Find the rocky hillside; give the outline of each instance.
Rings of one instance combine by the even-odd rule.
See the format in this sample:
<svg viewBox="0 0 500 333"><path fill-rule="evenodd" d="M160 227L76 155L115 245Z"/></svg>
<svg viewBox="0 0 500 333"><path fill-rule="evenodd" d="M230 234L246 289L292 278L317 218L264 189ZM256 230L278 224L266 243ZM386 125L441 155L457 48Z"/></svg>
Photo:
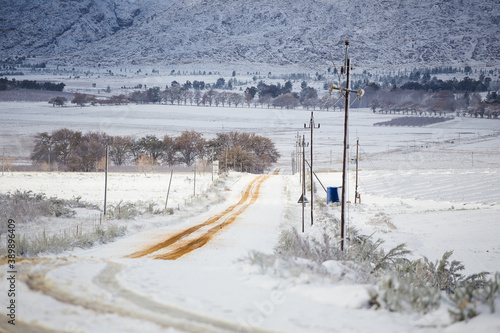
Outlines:
<svg viewBox="0 0 500 333"><path fill-rule="evenodd" d="M374 1L354 0L181 0L20 0L2 5L0 16L0 57L23 55L50 56L62 62L172 63L208 63L327 64L332 58L341 59L343 40L351 40L351 53L359 66L384 65L424 65L477 64L498 66L500 57L500 3L495 0L378 0Z"/></svg>

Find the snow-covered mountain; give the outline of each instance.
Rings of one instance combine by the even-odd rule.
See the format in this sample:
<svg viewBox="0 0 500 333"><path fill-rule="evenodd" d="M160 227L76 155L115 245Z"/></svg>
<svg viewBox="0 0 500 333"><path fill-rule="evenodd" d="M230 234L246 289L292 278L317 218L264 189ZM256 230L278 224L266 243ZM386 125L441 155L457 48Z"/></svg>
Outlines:
<svg viewBox="0 0 500 333"><path fill-rule="evenodd" d="M9 1L2 0L0 16L0 56L33 55L48 57L71 62L108 62L177 64L184 63L255 63L315 65L330 63L332 59L341 59L343 50L341 46L347 38L351 42L351 51L357 65L363 67L378 65L438 65L465 64L498 65L500 57L500 3L496 0L379 0L375 1L353 0L167 0L30 0Z"/></svg>

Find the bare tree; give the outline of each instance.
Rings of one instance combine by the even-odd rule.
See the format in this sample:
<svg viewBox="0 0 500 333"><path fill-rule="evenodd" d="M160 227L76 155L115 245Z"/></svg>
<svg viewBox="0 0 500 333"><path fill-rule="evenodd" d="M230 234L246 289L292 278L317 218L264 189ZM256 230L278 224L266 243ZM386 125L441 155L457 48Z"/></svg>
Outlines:
<svg viewBox="0 0 500 333"><path fill-rule="evenodd" d="M48 134L48 132L44 132L35 134L35 145L30 157L32 161L37 163L41 163L46 162L44 163L50 164L55 161L55 152L53 152L53 143L51 135Z"/></svg>
<svg viewBox="0 0 500 333"><path fill-rule="evenodd" d="M224 92L219 93L218 98L223 107L224 107L226 102L228 101L229 97L229 93L224 91Z"/></svg>
<svg viewBox="0 0 500 333"><path fill-rule="evenodd" d="M68 163L68 158L71 152L75 147L79 145L82 137L82 133L73 131L65 128L52 132L53 150L57 159L65 165L69 164Z"/></svg>
<svg viewBox="0 0 500 333"><path fill-rule="evenodd" d="M170 166L174 165L176 162L176 157L175 159L176 151L176 140L173 138L167 135L166 134L163 138L163 150L162 161Z"/></svg>
<svg viewBox="0 0 500 333"><path fill-rule="evenodd" d="M231 93L230 98L231 101L235 106L236 107L243 102L243 96L241 94L237 93Z"/></svg>
<svg viewBox="0 0 500 333"><path fill-rule="evenodd" d="M260 103L262 108L265 104L266 104L269 109L272 102L273 99L271 95L270 94L266 94L259 98L259 105Z"/></svg>
<svg viewBox="0 0 500 333"><path fill-rule="evenodd" d="M240 170L246 172L261 173L273 163L277 161L280 155L276 149L274 144L270 139L253 134L244 132L242 133L234 131L227 133L218 133L216 137L207 144L214 150L215 158L221 160L225 160L227 156L229 166L236 170Z"/></svg>
<svg viewBox="0 0 500 333"><path fill-rule="evenodd" d="M88 132L83 136L78 144L72 148L68 158L67 166L72 171L83 171L87 172L92 171L97 171L99 162L105 155L105 147L108 142L108 138L105 133L93 132Z"/></svg>
<svg viewBox="0 0 500 333"><path fill-rule="evenodd" d="M196 105L199 105L202 99L201 91L198 89L196 89L194 93L194 97L193 98Z"/></svg>
<svg viewBox="0 0 500 333"><path fill-rule="evenodd" d="M182 132L180 136L175 139L175 145L176 149L180 154L180 161L184 163L188 166L191 166L194 161L197 157L204 156L205 150L205 141L200 133L193 130L191 131L186 131Z"/></svg>
<svg viewBox="0 0 500 333"><path fill-rule="evenodd" d="M208 90L210 91L205 92L205 94L203 94L202 101L203 104L206 105L208 103L211 107L213 103L215 98L216 92L212 89Z"/></svg>
<svg viewBox="0 0 500 333"><path fill-rule="evenodd" d="M284 94L286 95L281 95L277 97L273 100L272 105L275 107L280 107L281 109L285 108L288 109L292 109L298 106L299 104L299 100L290 94Z"/></svg>
<svg viewBox="0 0 500 333"><path fill-rule="evenodd" d="M138 140L138 144L141 148L141 152L152 158L154 162L159 162L157 161L163 157L164 151L163 141L153 135L148 135Z"/></svg>
<svg viewBox="0 0 500 333"><path fill-rule="evenodd" d="M57 96L50 99L48 103L53 105L53 107L58 106L64 106L67 101L66 97Z"/></svg>
<svg viewBox="0 0 500 333"><path fill-rule="evenodd" d="M86 94L78 93L74 93L74 97L71 103L76 104L82 107L89 101L89 96Z"/></svg>
<svg viewBox="0 0 500 333"><path fill-rule="evenodd" d="M190 101L192 105L193 94L194 93L187 88L185 87L182 87L180 92L180 96L185 106L187 104L187 100L191 100Z"/></svg>
<svg viewBox="0 0 500 333"><path fill-rule="evenodd" d="M124 136L116 136L112 138L112 142L111 146L109 150L109 156L111 160L115 165L119 166L125 164L129 158L131 154L131 148L133 140L130 136L122 137Z"/></svg>

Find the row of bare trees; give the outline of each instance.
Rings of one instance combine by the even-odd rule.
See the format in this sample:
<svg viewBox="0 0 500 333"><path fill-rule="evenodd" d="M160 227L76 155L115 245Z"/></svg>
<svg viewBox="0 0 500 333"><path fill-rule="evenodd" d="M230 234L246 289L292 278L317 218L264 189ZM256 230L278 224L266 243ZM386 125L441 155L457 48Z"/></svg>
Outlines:
<svg viewBox="0 0 500 333"><path fill-rule="evenodd" d="M248 92L242 93L227 91L219 91L212 89L203 92L197 88L193 90L182 86L173 86L162 91L157 87L146 90L138 90L133 92L127 96L123 94L118 95L114 95L108 98L98 98L94 95L79 93L75 93L73 98L70 102L82 107L86 105L116 105L132 103L141 104L161 104L159 103L169 104L206 106L239 107L244 105L265 108L294 109L301 106L307 109L321 109L328 110L334 107L337 100L328 95L318 98L316 93L310 96L294 93L281 94L275 97L268 93L260 96ZM49 104L56 106L63 106L69 101L64 97L57 96L49 100Z"/></svg>
<svg viewBox="0 0 500 333"><path fill-rule="evenodd" d="M35 145L30 157L33 162L39 164L44 168L48 167L72 171L92 171L102 167L99 165L105 155L105 146L110 142L110 138L103 133L97 132L89 132L85 134L78 131L73 131L66 128L54 131L50 134L47 132L37 133L35 136Z"/></svg>
<svg viewBox="0 0 500 333"><path fill-rule="evenodd" d="M482 100L481 96L477 93L467 93L457 94L452 91L441 91L433 93L425 91L417 91L397 90L395 91L379 91L375 93L369 91L367 98L370 98L370 107L374 113L376 112L387 113L443 116L444 115L470 116L492 118L498 118L500 115L500 103L488 103Z"/></svg>
<svg viewBox="0 0 500 333"><path fill-rule="evenodd" d="M130 136L109 136L102 132L88 132L84 134L64 128L49 133L45 132L35 134L35 145L30 157L33 162L47 168L55 168L59 170L76 171L96 171L104 168L106 146L109 147L109 158L115 166L132 165L142 166L183 164L190 166L197 161L209 162L212 158L225 161L221 166L248 172L261 173L281 157L270 139L255 134L234 132L220 133L212 140L206 140L201 133L194 131L185 131L175 138L165 134L162 139L154 135L150 135L137 139Z"/></svg>

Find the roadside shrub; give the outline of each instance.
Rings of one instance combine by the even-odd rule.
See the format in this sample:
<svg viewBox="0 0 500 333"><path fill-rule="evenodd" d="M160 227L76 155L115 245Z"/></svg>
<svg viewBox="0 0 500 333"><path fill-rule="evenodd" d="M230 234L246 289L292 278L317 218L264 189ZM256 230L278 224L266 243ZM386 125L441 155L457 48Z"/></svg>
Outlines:
<svg viewBox="0 0 500 333"><path fill-rule="evenodd" d="M327 212L328 207L318 206L320 208L317 217L318 222L327 222L319 239L302 235L294 228L287 228L281 231L274 255L251 252L247 259L250 263L259 266L261 272L267 272L272 274L298 276L304 272L319 274L335 275L336 279L348 278L357 283L370 283L376 287L367 289L371 298L370 305L376 309L384 309L397 312L415 312L425 314L435 310L445 304L449 307L450 316L453 321L467 320L488 309L493 313L495 309L495 302L500 302L500 273L496 273L493 279L487 280L487 272L468 275L463 275L464 266L460 261L450 260L453 251L445 252L440 260L432 261L425 257L417 260L410 260L406 258L411 252L402 243L389 250L382 248L383 241L379 239L375 240L370 236L362 235L355 229L348 229L346 241L348 245L345 251L341 251L335 241L340 236L338 221ZM281 267L290 272L282 273Z"/></svg>
<svg viewBox="0 0 500 333"><path fill-rule="evenodd" d="M283 257L297 258L296 257L312 260L320 264L321 263L328 260L338 260L342 258L343 254L333 246L331 237L325 232L322 235L322 240L311 239L300 236L295 228L291 228L282 231L279 236L278 243L275 249L275 253Z"/></svg>
<svg viewBox="0 0 500 333"><path fill-rule="evenodd" d="M58 253L76 248L88 248L97 243L107 243L118 237L125 235L127 228L126 226L117 226L110 223L107 227L95 226L91 232L80 232L48 235L45 231L37 235L29 236L20 235L17 240L16 247L17 257L32 257L44 253ZM8 251L4 243L0 247L0 255L5 255Z"/></svg>
<svg viewBox="0 0 500 333"><path fill-rule="evenodd" d="M3 220L13 219L18 222L28 222L33 221L42 216L47 217L51 216L58 217L72 217L77 213L72 208L90 206L87 204L80 202L80 198L69 200L64 200L56 198L47 198L44 193L34 193L31 191L22 191L16 190L14 193L0 194L0 219ZM1 224L0 228L0 232L5 232L6 225Z"/></svg>
<svg viewBox="0 0 500 333"><path fill-rule="evenodd" d="M492 279L487 281L480 277L475 276L469 279L459 287L454 290L454 292L449 295L450 299L453 303L453 306L449 310L450 315L454 321L466 321L478 315L480 311L477 307L483 305L489 308L490 313L495 313L495 303L496 301L500 303L500 272L497 272Z"/></svg>
<svg viewBox="0 0 500 333"><path fill-rule="evenodd" d="M416 311L422 313L427 313L439 307L443 299L450 299L453 305L449 311L453 321L467 320L477 315L477 304L489 304L492 313L494 309L494 300L499 293L500 273L496 274L493 280L486 281L486 272L465 276L460 273L465 267L458 261L449 261L452 251L445 253L440 261L432 262L426 258L410 261L406 265L400 266L398 270L388 271L379 281L377 291L371 291L372 302L377 308L381 307L394 311Z"/></svg>
<svg viewBox="0 0 500 333"><path fill-rule="evenodd" d="M106 214L107 219L128 220L135 218L136 216L140 214L140 211L135 207L137 206L131 203L124 203L121 200L118 204L114 205L110 205L107 210Z"/></svg>
<svg viewBox="0 0 500 333"><path fill-rule="evenodd" d="M392 272L385 275L378 282L376 290L370 290L371 302L376 308L384 308L391 311L402 312L407 312L414 311L422 313L427 313L439 307L441 299L441 295L437 287L421 285L417 281L413 272L408 274L403 277L399 277L396 273Z"/></svg>
<svg viewBox="0 0 500 333"><path fill-rule="evenodd" d="M127 220L131 220L138 216L145 214L149 214L156 215L164 214L164 211L156 207L157 205L153 202L147 202L145 203L140 201L136 203L132 203L128 202L124 203L122 199L118 204L114 205L109 205L106 213L107 219ZM166 210L168 214L173 214L174 210L170 208Z"/></svg>

